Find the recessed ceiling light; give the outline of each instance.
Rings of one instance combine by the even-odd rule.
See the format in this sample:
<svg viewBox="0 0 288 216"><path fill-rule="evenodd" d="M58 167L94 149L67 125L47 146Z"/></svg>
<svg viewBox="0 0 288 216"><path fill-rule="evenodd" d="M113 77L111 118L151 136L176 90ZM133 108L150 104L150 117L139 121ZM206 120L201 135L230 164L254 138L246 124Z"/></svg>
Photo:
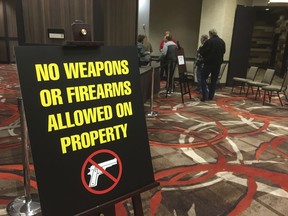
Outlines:
<svg viewBox="0 0 288 216"><path fill-rule="evenodd" d="M288 0L269 0L268 4L269 3L288 3Z"/></svg>

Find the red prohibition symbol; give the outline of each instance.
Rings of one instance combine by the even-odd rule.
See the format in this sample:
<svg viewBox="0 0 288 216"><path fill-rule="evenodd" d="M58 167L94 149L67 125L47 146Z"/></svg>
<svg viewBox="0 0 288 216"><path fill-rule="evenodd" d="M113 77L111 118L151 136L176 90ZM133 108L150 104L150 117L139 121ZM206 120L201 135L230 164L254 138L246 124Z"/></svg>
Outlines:
<svg viewBox="0 0 288 216"><path fill-rule="evenodd" d="M82 166L81 175L81 179L84 186L88 191L94 194L104 194L110 191L118 184L122 174L122 163L118 155L114 152L110 150L106 149L102 149L94 152L86 159ZM109 168L111 170L112 167L118 167L118 174L113 174L109 172ZM96 161L99 156L103 157L104 154L105 158L110 158L100 162ZM104 190L103 187L103 181L99 180L104 178L109 180L104 184ZM86 177L89 175L90 179ZM102 188L101 186L102 183Z"/></svg>

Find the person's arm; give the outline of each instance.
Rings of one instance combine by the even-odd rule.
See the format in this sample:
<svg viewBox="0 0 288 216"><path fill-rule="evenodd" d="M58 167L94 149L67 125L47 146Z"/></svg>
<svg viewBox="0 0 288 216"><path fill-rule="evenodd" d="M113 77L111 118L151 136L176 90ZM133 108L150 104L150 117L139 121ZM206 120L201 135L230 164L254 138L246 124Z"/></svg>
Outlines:
<svg viewBox="0 0 288 216"><path fill-rule="evenodd" d="M167 43L165 43L162 50L162 54L165 56L166 56L168 48L168 47Z"/></svg>
<svg viewBox="0 0 288 216"><path fill-rule="evenodd" d="M161 51L161 53L158 59L159 61L164 59L167 53L168 48L167 43L168 42L164 43L163 47Z"/></svg>

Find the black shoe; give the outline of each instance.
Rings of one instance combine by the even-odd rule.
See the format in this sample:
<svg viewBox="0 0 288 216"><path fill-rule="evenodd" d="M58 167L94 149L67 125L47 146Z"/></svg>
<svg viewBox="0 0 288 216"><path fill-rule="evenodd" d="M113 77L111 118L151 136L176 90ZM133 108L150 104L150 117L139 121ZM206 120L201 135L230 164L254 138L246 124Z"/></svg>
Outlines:
<svg viewBox="0 0 288 216"><path fill-rule="evenodd" d="M202 97L200 100L200 101L205 102L206 100L207 99Z"/></svg>

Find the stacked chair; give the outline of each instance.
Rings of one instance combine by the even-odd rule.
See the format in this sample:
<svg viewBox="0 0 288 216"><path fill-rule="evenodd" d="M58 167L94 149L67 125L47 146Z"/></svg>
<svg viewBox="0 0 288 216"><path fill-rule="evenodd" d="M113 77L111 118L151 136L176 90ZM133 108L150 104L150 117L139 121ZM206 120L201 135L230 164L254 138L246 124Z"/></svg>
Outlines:
<svg viewBox="0 0 288 216"><path fill-rule="evenodd" d="M288 100L287 97L286 92L288 83L288 79L287 70L282 81L281 85L273 85L263 86L262 89L264 92L263 101L263 105L265 104L266 100L266 95L268 95L269 101L269 103L271 103L271 99L273 96L277 96L280 102L281 106L283 106L283 104L282 100L280 96L280 92L281 93L285 96L286 101Z"/></svg>
<svg viewBox="0 0 288 216"><path fill-rule="evenodd" d="M245 92L245 87L249 81L254 81L257 74L258 68L259 67L251 66L248 71L246 75L246 78L238 77L233 77L233 84L231 92L233 93L234 87L236 83L240 83L240 96L241 94L243 89Z"/></svg>
<svg viewBox="0 0 288 216"><path fill-rule="evenodd" d="M258 95L258 93L260 97L260 91L264 86L268 86L271 85L275 72L275 69L266 69L265 73L261 81L248 81L247 83L248 87L246 92L246 96L247 98L250 87L252 90L254 86L255 87L257 88L255 98L256 101Z"/></svg>

